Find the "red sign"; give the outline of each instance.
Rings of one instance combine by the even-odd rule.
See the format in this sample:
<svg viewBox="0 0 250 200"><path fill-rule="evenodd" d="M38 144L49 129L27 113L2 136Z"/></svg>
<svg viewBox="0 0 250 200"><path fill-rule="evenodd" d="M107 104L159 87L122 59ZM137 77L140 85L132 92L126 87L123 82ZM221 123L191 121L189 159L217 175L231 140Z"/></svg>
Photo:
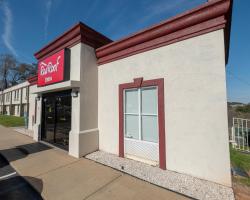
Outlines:
<svg viewBox="0 0 250 200"><path fill-rule="evenodd" d="M63 81L64 79L65 51L64 49L56 53L51 56L46 58L43 60L39 61L38 66L38 86L43 86L58 82Z"/></svg>

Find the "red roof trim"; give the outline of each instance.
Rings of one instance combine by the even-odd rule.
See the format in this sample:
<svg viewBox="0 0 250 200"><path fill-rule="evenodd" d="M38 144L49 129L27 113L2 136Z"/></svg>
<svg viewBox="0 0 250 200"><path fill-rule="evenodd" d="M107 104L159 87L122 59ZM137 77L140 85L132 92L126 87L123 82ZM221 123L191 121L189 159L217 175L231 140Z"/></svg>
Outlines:
<svg viewBox="0 0 250 200"><path fill-rule="evenodd" d="M98 59L98 64L103 64L149 50L180 41L206 33L225 28L230 25L231 17L230 11L231 12L232 0L214 0L196 8L156 25L125 38L111 43L97 49L96 51L96 55Z"/></svg>
<svg viewBox="0 0 250 200"><path fill-rule="evenodd" d="M27 77L27 81L31 84L29 85L36 85L37 83L38 78L37 75L33 75L35 76L32 76L28 78Z"/></svg>
<svg viewBox="0 0 250 200"><path fill-rule="evenodd" d="M94 30L81 22L79 22L74 26L70 29L62 34L62 35L58 37L40 50L33 55L39 60L44 58L55 53L56 52L64 48L69 48L81 42L89 45L96 49L113 41L111 40L105 36Z"/></svg>

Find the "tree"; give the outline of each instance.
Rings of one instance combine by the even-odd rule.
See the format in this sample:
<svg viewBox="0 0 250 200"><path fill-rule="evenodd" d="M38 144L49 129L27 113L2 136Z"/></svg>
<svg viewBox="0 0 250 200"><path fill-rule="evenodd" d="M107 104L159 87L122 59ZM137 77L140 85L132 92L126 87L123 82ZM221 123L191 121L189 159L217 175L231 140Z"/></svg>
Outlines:
<svg viewBox="0 0 250 200"><path fill-rule="evenodd" d="M3 90L10 86L12 86L24 81L29 77L36 74L37 69L37 65L33 63L34 64L20 63L18 62L13 55L7 54L3 54L1 55L0 56L0 90Z"/></svg>
<svg viewBox="0 0 250 200"><path fill-rule="evenodd" d="M7 88L9 85L9 76L12 70L16 67L17 63L17 62L14 56L9 54L3 54L1 55L0 56L0 78L2 90Z"/></svg>
<svg viewBox="0 0 250 200"><path fill-rule="evenodd" d="M26 80L29 77L36 74L37 68L36 64L19 63L18 63L15 68L11 70L10 82L13 86L14 85Z"/></svg>

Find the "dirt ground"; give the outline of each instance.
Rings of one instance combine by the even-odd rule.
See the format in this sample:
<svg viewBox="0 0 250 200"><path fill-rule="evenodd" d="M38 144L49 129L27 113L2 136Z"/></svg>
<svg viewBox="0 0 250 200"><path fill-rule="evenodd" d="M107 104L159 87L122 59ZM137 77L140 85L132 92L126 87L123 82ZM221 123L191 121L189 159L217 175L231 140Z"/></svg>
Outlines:
<svg viewBox="0 0 250 200"><path fill-rule="evenodd" d="M250 200L250 187L248 187L239 183L234 180L233 183L233 188L235 196L235 199L238 200Z"/></svg>

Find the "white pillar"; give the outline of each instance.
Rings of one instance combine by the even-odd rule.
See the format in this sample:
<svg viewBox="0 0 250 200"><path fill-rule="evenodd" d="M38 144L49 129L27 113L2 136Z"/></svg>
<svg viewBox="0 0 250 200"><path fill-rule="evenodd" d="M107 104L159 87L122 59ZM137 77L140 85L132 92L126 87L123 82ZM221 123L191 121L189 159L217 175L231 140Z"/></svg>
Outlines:
<svg viewBox="0 0 250 200"><path fill-rule="evenodd" d="M80 94L79 92L77 97L72 97L71 120L71 130L69 134L69 154L73 156L78 158L80 157L79 150L79 142L80 124Z"/></svg>
<svg viewBox="0 0 250 200"><path fill-rule="evenodd" d="M42 112L41 114L42 110L42 98L40 98L36 100L37 104L36 102L36 114L35 118L36 116L36 121L34 127L34 131L33 138L35 141L39 141L40 140L41 126L41 118Z"/></svg>

